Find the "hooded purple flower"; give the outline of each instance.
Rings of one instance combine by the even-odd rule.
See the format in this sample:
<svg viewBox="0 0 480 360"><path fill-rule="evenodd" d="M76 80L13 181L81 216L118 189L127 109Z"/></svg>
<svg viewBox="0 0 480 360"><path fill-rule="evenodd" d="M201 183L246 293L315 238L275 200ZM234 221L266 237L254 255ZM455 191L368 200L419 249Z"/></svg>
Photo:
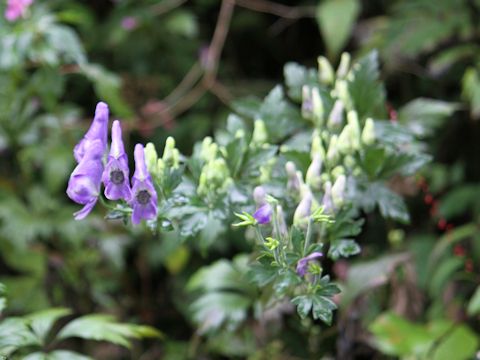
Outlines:
<svg viewBox="0 0 480 360"><path fill-rule="evenodd" d="M314 260L323 256L323 254L319 252L313 252L313 253L299 260L297 264L296 271L299 276L304 277L307 272L309 263Z"/></svg>
<svg viewBox="0 0 480 360"><path fill-rule="evenodd" d="M156 217L157 213L157 194L151 180L151 177L146 167L144 149L143 145L137 144L134 150L135 168L135 172L132 179L132 196L129 204L133 207L132 222L134 225L139 224L142 219L152 219Z"/></svg>
<svg viewBox="0 0 480 360"><path fill-rule="evenodd" d="M102 146L103 152L105 152L107 145L108 125L109 113L109 109L107 104L103 102L99 102L96 107L95 116L93 121L89 129L82 140L75 146L74 151L74 156L77 162L80 162L85 155L92 142L99 139Z"/></svg>
<svg viewBox="0 0 480 360"><path fill-rule="evenodd" d="M101 180L103 169L102 159L104 150L103 145L100 140L96 140L89 143L89 147L79 163L73 171L68 182L67 193L70 199L79 204L85 205L82 209L74 214L75 220L80 220L86 217L91 211L95 205L100 194Z"/></svg>
<svg viewBox="0 0 480 360"><path fill-rule="evenodd" d="M33 0L8 0L7 3L7 7L4 14L5 18L9 21L14 21L23 16L26 12L29 6L32 4Z"/></svg>
<svg viewBox="0 0 480 360"><path fill-rule="evenodd" d="M111 135L112 139L110 151L107 162L107 164L102 176L102 180L105 186L105 195L108 200L117 200L122 199L129 201L131 197L131 193L129 181L129 175L128 160L122 139L122 132L120 122L116 119L112 125L112 133Z"/></svg>
<svg viewBox="0 0 480 360"><path fill-rule="evenodd" d="M259 207L253 215L253 216L259 224L265 224L270 223L272 214L272 206L267 203Z"/></svg>

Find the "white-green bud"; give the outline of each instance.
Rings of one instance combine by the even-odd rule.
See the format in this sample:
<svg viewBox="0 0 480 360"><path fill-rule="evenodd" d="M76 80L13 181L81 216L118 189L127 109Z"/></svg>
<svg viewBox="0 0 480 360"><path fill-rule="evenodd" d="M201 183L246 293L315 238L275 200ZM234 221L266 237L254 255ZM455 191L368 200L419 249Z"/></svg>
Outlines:
<svg viewBox="0 0 480 360"><path fill-rule="evenodd" d="M345 175L340 175L336 180L331 190L333 203L336 208L340 208L343 203L345 198L346 178Z"/></svg>
<svg viewBox="0 0 480 360"><path fill-rule="evenodd" d="M365 145L372 145L375 141L375 127L374 122L371 118L367 118L363 129L361 137L362 141Z"/></svg>
<svg viewBox="0 0 480 360"><path fill-rule="evenodd" d="M335 128L341 125L343 121L343 118L344 106L342 101L338 99L334 104L334 105L329 115L328 122L328 126L331 128Z"/></svg>
<svg viewBox="0 0 480 360"><path fill-rule="evenodd" d="M312 142L310 155L312 159L316 156L319 156L321 161L324 161L325 157L326 156L324 147L323 147L321 138L318 130L316 128L313 132L312 137Z"/></svg>
<svg viewBox="0 0 480 360"><path fill-rule="evenodd" d="M313 158L313 159L307 171L306 176L306 184L313 188L317 188L321 185L321 180L320 176L321 174L322 162L319 154L316 154Z"/></svg>
<svg viewBox="0 0 480 360"><path fill-rule="evenodd" d="M304 226L308 221L308 217L310 216L311 212L312 203L313 197L312 193L309 191L305 193L297 207L294 213L293 221L294 225L300 226Z"/></svg>
<svg viewBox="0 0 480 360"><path fill-rule="evenodd" d="M350 94L348 90L348 84L346 80L343 80L337 79L335 83L335 88L334 93L338 99L340 99L343 103L345 109L350 110L353 108L352 101Z"/></svg>
<svg viewBox="0 0 480 360"><path fill-rule="evenodd" d="M333 213L334 209L332 198L332 185L330 181L327 181L324 186L324 194L322 200L322 204L325 213Z"/></svg>
<svg viewBox="0 0 480 360"><path fill-rule="evenodd" d="M214 143L211 137L205 137L202 143L201 149L200 156L206 162L214 160L217 156L218 150L218 144Z"/></svg>
<svg viewBox="0 0 480 360"><path fill-rule="evenodd" d="M312 94L312 98L313 112L315 124L316 126L320 126L323 124L325 115L324 112L324 108L322 100L318 88L315 87L311 90Z"/></svg>
<svg viewBox="0 0 480 360"><path fill-rule="evenodd" d="M318 67L319 79L320 83L327 85L332 85L334 81L335 77L333 68L327 58L323 57L324 56L319 56L317 60L318 62Z"/></svg>
<svg viewBox="0 0 480 360"><path fill-rule="evenodd" d="M331 172L332 176L336 179L341 176L344 175L345 175L345 168L341 165L337 165Z"/></svg>
<svg viewBox="0 0 480 360"><path fill-rule="evenodd" d="M360 143L360 136L361 138L360 129L358 115L356 111L349 111L347 114L348 125L350 126L350 137L351 145L354 150L359 150L361 146Z"/></svg>
<svg viewBox="0 0 480 360"><path fill-rule="evenodd" d="M158 157L155 147L153 143L150 142L146 144L144 152L145 156L146 165L148 170L151 174L156 175L156 165Z"/></svg>
<svg viewBox="0 0 480 360"><path fill-rule="evenodd" d="M302 117L309 120L313 120L313 106L312 93L310 87L306 85L305 84L302 88L302 108L301 106Z"/></svg>
<svg viewBox="0 0 480 360"><path fill-rule="evenodd" d="M338 149L338 136L336 135L332 135L330 141L328 148L327 155L327 159L329 163L329 164L333 164L337 162L339 154Z"/></svg>
<svg viewBox="0 0 480 360"><path fill-rule="evenodd" d="M172 137L168 137L166 140L165 146L162 158L166 165L173 168L178 168L179 164L179 153L178 149L175 148L175 139Z"/></svg>
<svg viewBox="0 0 480 360"><path fill-rule="evenodd" d="M340 63L338 68L337 69L337 78L343 79L347 76L350 66L351 58L350 54L345 52L346 53L342 53Z"/></svg>
<svg viewBox="0 0 480 360"><path fill-rule="evenodd" d="M256 188L255 186L253 193L253 197L257 207L259 207L265 204L266 202L266 194L265 189L261 186L257 186Z"/></svg>

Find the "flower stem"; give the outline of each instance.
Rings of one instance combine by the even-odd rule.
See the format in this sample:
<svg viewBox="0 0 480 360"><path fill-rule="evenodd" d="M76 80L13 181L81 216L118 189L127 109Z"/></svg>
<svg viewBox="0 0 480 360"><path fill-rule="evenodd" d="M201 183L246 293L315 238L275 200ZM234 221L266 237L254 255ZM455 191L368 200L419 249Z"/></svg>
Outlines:
<svg viewBox="0 0 480 360"><path fill-rule="evenodd" d="M313 233L313 221L312 217L309 217L307 228L306 236L304 246L303 252L303 256L305 256L309 246L310 245Z"/></svg>

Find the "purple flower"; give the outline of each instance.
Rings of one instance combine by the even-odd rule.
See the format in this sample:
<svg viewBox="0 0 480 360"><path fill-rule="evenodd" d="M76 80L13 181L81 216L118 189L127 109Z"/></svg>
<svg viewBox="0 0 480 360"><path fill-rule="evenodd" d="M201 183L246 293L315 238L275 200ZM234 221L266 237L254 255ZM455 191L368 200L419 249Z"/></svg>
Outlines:
<svg viewBox="0 0 480 360"><path fill-rule="evenodd" d="M29 6L32 4L33 0L7 0L7 7L5 11L4 15L7 20L12 22L25 15L26 12Z"/></svg>
<svg viewBox="0 0 480 360"><path fill-rule="evenodd" d="M104 153L107 147L108 124L109 114L109 110L108 105L102 102L99 102L96 107L95 116L93 121L89 129L82 140L75 146L74 151L74 156L77 162L80 162L85 155L92 142L99 139Z"/></svg>
<svg viewBox="0 0 480 360"><path fill-rule="evenodd" d="M137 144L134 150L135 168L135 172L132 179L132 190L133 194L130 203L133 208L132 221L133 224L139 224L142 219L152 219L156 217L157 213L157 194L151 180L151 177L146 167L144 149L143 145Z"/></svg>
<svg viewBox="0 0 480 360"><path fill-rule="evenodd" d="M121 24L122 28L129 31L133 30L138 26L138 22L136 18L132 16L127 16L122 19Z"/></svg>
<svg viewBox="0 0 480 360"><path fill-rule="evenodd" d="M296 271L299 276L304 277L307 272L309 263L314 260L323 256L323 254L319 252L313 252L313 253L299 260L297 264Z"/></svg>
<svg viewBox="0 0 480 360"><path fill-rule="evenodd" d="M259 224L266 224L270 222L271 220L272 212L272 208L270 204L266 203L257 209L253 216Z"/></svg>
<svg viewBox="0 0 480 360"><path fill-rule="evenodd" d="M103 169L102 159L104 150L103 145L100 140L96 140L89 143L89 147L79 163L73 171L68 182L67 193L70 199L79 204L85 205L82 209L74 214L75 220L80 220L86 217L91 212L97 201L100 192L101 180Z"/></svg>
<svg viewBox="0 0 480 360"><path fill-rule="evenodd" d="M102 180L105 186L105 195L108 200L117 200L122 199L129 201L131 197L131 193L129 181L129 175L128 160L122 139L122 132L120 122L116 119L112 125L112 139L110 151L107 162L107 164L102 176Z"/></svg>

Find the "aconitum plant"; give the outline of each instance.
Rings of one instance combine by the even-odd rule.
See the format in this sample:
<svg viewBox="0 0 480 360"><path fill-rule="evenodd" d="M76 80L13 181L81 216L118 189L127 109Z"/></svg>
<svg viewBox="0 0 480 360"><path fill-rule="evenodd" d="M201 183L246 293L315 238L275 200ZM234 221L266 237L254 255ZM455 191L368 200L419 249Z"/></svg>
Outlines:
<svg viewBox="0 0 480 360"><path fill-rule="evenodd" d="M378 208L382 216L404 223L410 221L403 199L388 187L388 182L393 176L411 176L430 159L422 151L422 145L407 127L389 120L385 107L385 91L379 80L376 53L372 53L352 64L349 54L344 54L336 71L324 57L319 58L318 69L307 69L294 63L285 66L286 88L275 87L263 101L252 99L232 103L236 112L228 117L224 128L194 146L192 157L181 156L173 138L167 138L161 158L155 144L136 145L134 150L135 172L131 179L119 121L113 122L111 148L106 158L108 107L100 102L91 127L74 151L78 164L72 174L67 192L71 199L85 207L75 216L82 219L91 211L99 196L108 208L107 219L119 219L138 227L144 219L147 229L160 236L167 231L174 231L177 238L205 254L209 249L227 247L234 233L244 229L245 245L251 249L250 253L203 268L193 276L188 288L198 298L189 309L202 332L213 334L221 328L239 329L249 317L261 318L265 312L286 301L294 305L302 318L309 316L330 324L337 305L335 295L341 291L332 280L324 261L328 258L333 261L358 254L362 250L355 240L361 231L363 222L361 214L371 212ZM229 282L231 276L247 281L249 286ZM206 286L212 277L216 283L228 283L227 287ZM100 191L100 178L105 186L105 201ZM228 305L232 301L236 304L234 310Z"/></svg>

